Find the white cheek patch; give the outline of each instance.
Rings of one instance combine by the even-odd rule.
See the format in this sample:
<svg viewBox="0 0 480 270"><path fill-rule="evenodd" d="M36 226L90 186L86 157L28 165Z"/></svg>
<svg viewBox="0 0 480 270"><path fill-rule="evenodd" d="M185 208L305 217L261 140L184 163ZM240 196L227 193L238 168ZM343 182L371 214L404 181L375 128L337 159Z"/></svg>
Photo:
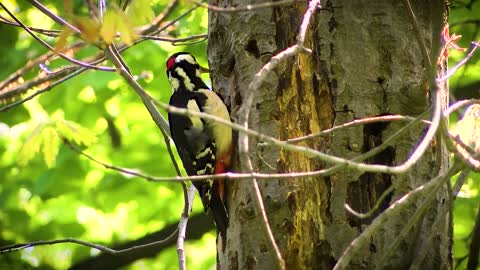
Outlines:
<svg viewBox="0 0 480 270"><path fill-rule="evenodd" d="M177 63L182 61L186 61L191 64L195 65L198 63L194 60L193 56L192 56L188 54L180 54L182 55L178 55L175 59L176 64Z"/></svg>
<svg viewBox="0 0 480 270"><path fill-rule="evenodd" d="M183 83L184 81L185 86L188 90L193 91L193 90L195 86L191 81L190 79L182 68L178 67L175 70L177 74L183 78Z"/></svg>
<svg viewBox="0 0 480 270"><path fill-rule="evenodd" d="M180 84L179 80L177 78L173 77L169 74L169 81L172 87L173 92L174 92L179 88Z"/></svg>
<svg viewBox="0 0 480 270"><path fill-rule="evenodd" d="M196 129L203 130L203 123L201 119L199 117L195 116L189 116L190 119L194 128ZM187 105L188 110L192 111L193 112L200 112L198 105L195 100L190 100Z"/></svg>

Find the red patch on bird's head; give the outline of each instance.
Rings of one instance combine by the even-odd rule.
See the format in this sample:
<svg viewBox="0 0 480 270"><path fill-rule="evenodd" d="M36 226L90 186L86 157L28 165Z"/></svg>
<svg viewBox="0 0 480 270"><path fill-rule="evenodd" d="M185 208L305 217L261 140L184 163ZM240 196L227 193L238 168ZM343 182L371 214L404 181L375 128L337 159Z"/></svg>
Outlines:
<svg viewBox="0 0 480 270"><path fill-rule="evenodd" d="M174 56L170 57L167 61L166 65L166 69L169 70L174 66L175 62L176 56Z"/></svg>

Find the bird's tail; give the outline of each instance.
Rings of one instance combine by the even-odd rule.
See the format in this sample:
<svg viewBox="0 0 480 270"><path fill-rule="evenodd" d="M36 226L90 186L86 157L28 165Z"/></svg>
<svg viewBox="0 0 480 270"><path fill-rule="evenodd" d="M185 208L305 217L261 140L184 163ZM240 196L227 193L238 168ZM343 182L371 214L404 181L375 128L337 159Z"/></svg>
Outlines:
<svg viewBox="0 0 480 270"><path fill-rule="evenodd" d="M228 215L225 203L224 204L223 195L224 189L223 184L224 180L222 179L215 180L214 190L218 192L213 192L212 197L210 204L210 208L213 216L213 218L217 228L217 231L222 234L222 238L225 238L228 225Z"/></svg>

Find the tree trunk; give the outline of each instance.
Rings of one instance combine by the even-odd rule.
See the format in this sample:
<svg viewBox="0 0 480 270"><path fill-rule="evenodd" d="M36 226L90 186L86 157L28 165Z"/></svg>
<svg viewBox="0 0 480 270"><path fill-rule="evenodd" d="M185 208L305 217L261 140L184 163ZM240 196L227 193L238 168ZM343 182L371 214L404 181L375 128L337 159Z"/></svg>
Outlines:
<svg viewBox="0 0 480 270"><path fill-rule="evenodd" d="M283 140L311 134L360 118L393 114L416 116L430 107L429 82L432 78L428 71L404 1L361 0L355 1L320 1L324 10L317 10L308 28L305 44L313 53L303 53L282 62L254 93L255 97L249 120L249 128ZM379 214L402 196L437 175L448 166L446 154L437 140L437 147L431 147L414 167L404 174L399 175L361 172L357 170L343 169L329 176L259 180L261 190L271 228L288 269L331 269L349 245ZM214 89L223 95L232 112L233 120L238 118L238 108L246 98L248 86L256 72L274 56L288 47L294 45L307 3L296 3L285 6L233 13L209 12L209 59ZM276 264L259 214L255 209L251 180L240 181L234 180L228 183L228 208L230 215L230 223L226 238L218 242L219 269L274 269ZM386 269L408 269L412 264L423 269L451 269L451 232L450 213L435 220L447 195L447 187L438 193L434 203L416 224L387 261ZM406 123L384 122L341 129L330 135L297 143L330 154L351 159L379 145ZM314 171L333 166L301 153L282 150L273 146L259 147L257 139L250 137L251 158L256 172L281 173ZM387 220L371 237L371 241L348 264L348 269L377 269L387 248L398 236L419 204ZM440 45L440 31L444 23L445 4L439 0L412 1L422 37L434 62ZM426 127L417 125L381 153L365 161L372 164L399 165L405 161L421 139ZM367 212L373 207L382 193L393 184L394 189L371 219L360 219L347 213L344 206L346 202L358 212ZM211 0L209 4L224 7L240 7L255 3L243 0ZM425 252L421 258L415 257L423 248ZM429 237L433 227L435 231L434 237Z"/></svg>

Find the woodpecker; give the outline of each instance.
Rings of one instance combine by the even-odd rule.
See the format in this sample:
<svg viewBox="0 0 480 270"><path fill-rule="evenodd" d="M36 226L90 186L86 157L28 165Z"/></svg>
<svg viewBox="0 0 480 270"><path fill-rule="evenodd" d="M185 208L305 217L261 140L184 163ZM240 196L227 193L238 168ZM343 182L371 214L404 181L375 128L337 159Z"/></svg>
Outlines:
<svg viewBox="0 0 480 270"><path fill-rule="evenodd" d="M226 172L230 163L232 147L232 128L215 121L194 116L188 116L170 113L168 115L171 135L188 176L199 175L217 174ZM193 55L185 52L178 52L169 57L166 63L166 73L173 91L169 104L175 107L187 109L191 111L207 113L221 118L227 121L231 121L228 109L218 94L211 90L203 81L200 76L201 72L206 70L199 65ZM224 235L228 224L228 216L224 201L224 179L209 179L202 181L192 181L199 193L205 210L211 210L218 231Z"/></svg>

